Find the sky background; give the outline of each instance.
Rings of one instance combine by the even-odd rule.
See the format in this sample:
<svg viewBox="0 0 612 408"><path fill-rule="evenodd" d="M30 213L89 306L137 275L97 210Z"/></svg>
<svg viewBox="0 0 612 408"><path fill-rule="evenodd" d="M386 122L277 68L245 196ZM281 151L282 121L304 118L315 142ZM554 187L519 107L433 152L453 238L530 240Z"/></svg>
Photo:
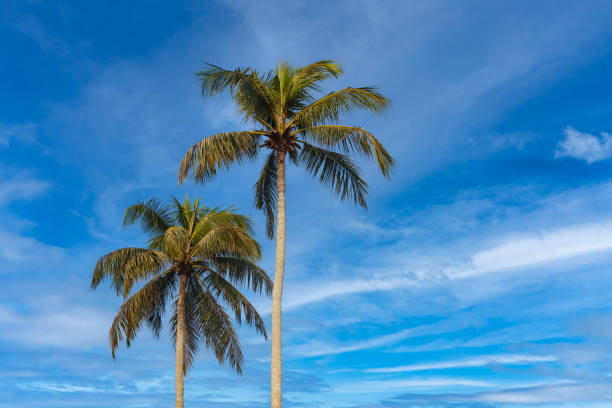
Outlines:
<svg viewBox="0 0 612 408"><path fill-rule="evenodd" d="M361 163L369 186L369 212L338 201L329 191L295 169L288 170L288 237L284 308L284 393L286 407L376 408L607 407L612 406L612 137L612 27L612 3L604 1L345 1L325 2L173 1L4 1L0 3L0 299L0 407L168 407L174 400L174 353L167 333L156 339L145 330L129 350L122 346L113 362L107 338L110 323L121 302L106 285L89 292L92 269L98 257L119 247L145 244L139 228L121 228L123 209L141 199L198 196L210 206L235 204L254 219L264 250L263 267L273 272L273 244L265 238L263 217L252 208L252 189L260 162L236 168L204 186L177 184L177 167L188 147L208 134L244 128L227 94L202 100L195 74L207 61L224 67L249 66L266 71L284 59L297 66L327 58L341 62L346 75L326 83L326 90L375 84L393 103L385 115L352 114L344 122L364 126L382 140L398 164L389 183L369 163ZM241 378L202 351L185 381L186 407L267 407L270 346L246 327L239 332L247 361ZM252 297L268 322L270 301Z"/></svg>

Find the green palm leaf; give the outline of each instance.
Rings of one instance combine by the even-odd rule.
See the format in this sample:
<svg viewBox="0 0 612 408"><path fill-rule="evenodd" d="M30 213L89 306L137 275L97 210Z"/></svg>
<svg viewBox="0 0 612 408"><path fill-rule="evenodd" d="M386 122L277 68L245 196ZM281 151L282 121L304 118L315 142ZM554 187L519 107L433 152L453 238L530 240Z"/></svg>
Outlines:
<svg viewBox="0 0 612 408"><path fill-rule="evenodd" d="M204 337L206 347L213 350L217 359L221 363L226 362L241 375L242 369L243 355L237 335L232 323L232 319L218 303L215 297L209 289L204 285L200 283L200 292L198 296L198 304L195 310L199 319Z"/></svg>
<svg viewBox="0 0 612 408"><path fill-rule="evenodd" d="M258 119L273 122L274 110L273 95L270 94L267 84L270 81L268 77L261 78L257 72L249 68L238 68L232 71L224 69L214 65L208 64L208 69L202 71L197 74L201 81L202 94L211 96L229 88L241 112L245 117L245 119Z"/></svg>
<svg viewBox="0 0 612 408"><path fill-rule="evenodd" d="M256 156L261 132L247 131L243 132L234 132L217 134L206 138L192 146L184 158L179 170L179 182L185 181L190 171L193 171L193 178L199 182L203 182L216 175L219 170L227 169L233 164L238 163L244 160L253 160Z"/></svg>
<svg viewBox="0 0 612 408"><path fill-rule="evenodd" d="M193 255L197 255L202 258L209 258L219 254L242 256L248 257L252 259L259 259L261 256L261 249L258 243L246 232L242 229L236 226L227 224L215 227L198 242L194 246L191 252Z"/></svg>
<svg viewBox="0 0 612 408"><path fill-rule="evenodd" d="M210 268L207 274L202 280L203 284L207 286L216 297L221 296L234 313L236 319L240 324L243 316L248 325L254 327L258 333L262 334L267 341L267 335L264 323L254 306L228 281L219 274Z"/></svg>
<svg viewBox="0 0 612 408"><path fill-rule="evenodd" d="M174 274L170 273L165 273L153 279L147 283L138 291L124 302L113 321L110 331L110 341L113 358L116 358L115 351L121 341L125 340L127 347L130 347L131 341L135 338L143 323L147 323L153 330L157 336L161 327L159 324L161 317L165 310L166 302L176 284L176 278Z"/></svg>
<svg viewBox="0 0 612 408"><path fill-rule="evenodd" d="M239 285L248 287L253 291L257 293L265 292L269 296L272 291L272 281L264 270L247 258L235 257L228 257L223 256L219 257L214 257L209 260L209 263L216 272L225 278Z"/></svg>
<svg viewBox="0 0 612 408"><path fill-rule="evenodd" d="M163 234L168 227L170 226L172 221L170 216L168 207L163 205L157 199L152 199L147 202L139 203L128 208L125 213L123 223L124 226L131 225L138 221L139 221L145 232L151 232L159 234Z"/></svg>
<svg viewBox="0 0 612 408"><path fill-rule="evenodd" d="M314 176L318 176L321 183L327 185L339 196L341 200L351 200L356 204L368 208L364 197L367 193L367 183L361 178L359 170L353 163L348 156L335 152L316 147L307 143L303 142L299 160L304 166L307 171Z"/></svg>
<svg viewBox="0 0 612 408"><path fill-rule="evenodd" d="M325 124L330 121L335 122L339 120L341 114L357 110L368 110L376 113L380 113L389 106L389 100L386 98L373 87L363 87L361 88L346 88L342 90L333 92L321 98L310 104L293 116L289 123L289 126L294 125L300 128L305 128Z"/></svg>
<svg viewBox="0 0 612 408"><path fill-rule="evenodd" d="M299 130L293 133L297 135L303 135L303 137L324 147L331 148L339 148L346 153L356 152L368 158L375 158L383 175L389 179L391 169L395 164L393 159L381 143L371 133L360 127L337 125L321 125Z"/></svg>
<svg viewBox="0 0 612 408"><path fill-rule="evenodd" d="M96 289L105 278L111 278L111 286L117 294L122 294L125 276L125 268L127 264L133 257L142 253L149 252L149 249L130 247L113 251L101 257L98 261L94 269L91 285L92 290Z"/></svg>
<svg viewBox="0 0 612 408"><path fill-rule="evenodd" d="M275 209L277 197L277 154L273 151L268 156L261 172L258 180L254 187L255 193L255 199L254 204L257 209L263 210L266 217L266 233L269 238L273 238L274 234L275 218Z"/></svg>

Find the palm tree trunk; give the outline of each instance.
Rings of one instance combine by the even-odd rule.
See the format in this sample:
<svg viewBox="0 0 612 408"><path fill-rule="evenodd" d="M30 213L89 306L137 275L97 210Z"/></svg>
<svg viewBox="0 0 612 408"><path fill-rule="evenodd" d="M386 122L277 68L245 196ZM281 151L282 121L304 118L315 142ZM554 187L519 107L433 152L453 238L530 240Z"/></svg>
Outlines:
<svg viewBox="0 0 612 408"><path fill-rule="evenodd" d="M281 303L282 297L285 257L286 222L285 213L285 159L286 153L278 151L277 164L277 186L278 190L277 203L277 221L274 283L273 287L271 316L272 320L271 347L271 408L281 408L282 404L282 327L281 323L282 315Z"/></svg>
<svg viewBox="0 0 612 408"><path fill-rule="evenodd" d="M176 354L176 364L175 368L176 376L176 397L175 408L183 408L183 402L184 386L183 382L184 370L184 330L185 308L185 293L187 276L181 273L180 278L177 313Z"/></svg>

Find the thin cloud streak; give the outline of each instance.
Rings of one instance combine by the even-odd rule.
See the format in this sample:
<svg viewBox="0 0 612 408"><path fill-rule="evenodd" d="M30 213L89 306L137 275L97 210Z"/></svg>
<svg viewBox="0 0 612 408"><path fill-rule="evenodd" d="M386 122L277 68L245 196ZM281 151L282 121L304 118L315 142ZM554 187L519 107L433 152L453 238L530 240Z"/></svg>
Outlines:
<svg viewBox="0 0 612 408"><path fill-rule="evenodd" d="M524 365L541 362L552 362L557 361L557 358L552 356L538 356L518 355L492 355L462 360L433 363L418 364L392 367L366 369L365 372L380 373L391 373L434 370L442 370L450 368L455 368L478 367L501 364L510 365Z"/></svg>
<svg viewBox="0 0 612 408"><path fill-rule="evenodd" d="M380 347L398 342L411 336L412 334L412 329L407 329L398 332L374 338L360 342L356 342L348 346L339 346L330 344L313 342L300 346L294 347L288 350L288 354L303 357L318 357L328 355L333 355L356 351Z"/></svg>
<svg viewBox="0 0 612 408"><path fill-rule="evenodd" d="M333 388L335 392L365 393L374 392L380 392L392 390L404 390L413 388L418 389L423 389L445 387L475 387L479 388L496 386L495 384L487 381L474 380L466 378L453 378L444 377L440 378L420 378L380 381L362 381L350 384L341 385Z"/></svg>

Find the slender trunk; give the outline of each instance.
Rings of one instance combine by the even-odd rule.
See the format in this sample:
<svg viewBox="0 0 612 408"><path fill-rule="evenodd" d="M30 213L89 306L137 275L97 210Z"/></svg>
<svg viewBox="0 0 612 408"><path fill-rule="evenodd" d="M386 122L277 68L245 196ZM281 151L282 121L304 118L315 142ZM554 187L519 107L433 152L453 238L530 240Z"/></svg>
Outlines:
<svg viewBox="0 0 612 408"><path fill-rule="evenodd" d="M278 190L277 205L276 253L275 256L275 270L272 301L271 319L272 317L271 352L271 408L281 408L282 404L282 328L281 323L282 313L281 306L285 260L285 237L286 229L285 206L285 159L286 153L278 151L277 164L277 186Z"/></svg>
<svg viewBox="0 0 612 408"><path fill-rule="evenodd" d="M185 293L187 276L184 274L180 275L179 295L178 300L176 330L177 330L176 337L176 364L175 368L176 374L176 397L175 408L183 408L183 402L184 386L183 382L184 370L184 330L185 308Z"/></svg>

